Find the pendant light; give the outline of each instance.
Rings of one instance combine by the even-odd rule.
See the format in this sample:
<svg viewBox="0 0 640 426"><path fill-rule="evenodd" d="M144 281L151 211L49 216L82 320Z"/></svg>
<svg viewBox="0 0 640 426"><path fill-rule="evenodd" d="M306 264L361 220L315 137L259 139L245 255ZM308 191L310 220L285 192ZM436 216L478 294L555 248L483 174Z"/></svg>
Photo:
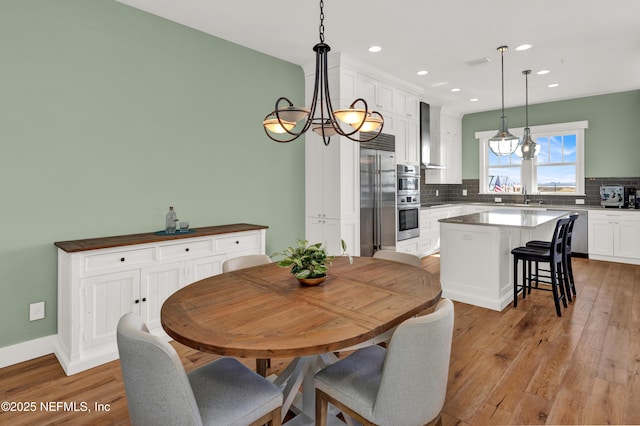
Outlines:
<svg viewBox="0 0 640 426"><path fill-rule="evenodd" d="M525 75L525 94L526 92L525 115L526 119L522 144L517 148L516 154L520 157L525 160L530 160L534 158L539 153L540 147L531 137L531 133L528 124L528 76L531 72L531 70L525 70L521 73Z"/></svg>
<svg viewBox="0 0 640 426"><path fill-rule="evenodd" d="M507 119L504 112L504 61L503 57L504 53L508 48L508 46L501 46L496 49L501 53L502 75L502 113L500 127L495 136L489 139L489 147L492 152L498 156L508 156L515 152L519 144L519 139L509 132L507 125Z"/></svg>
<svg viewBox="0 0 640 426"><path fill-rule="evenodd" d="M267 115L263 121L263 125L265 132L269 138L277 142L290 142L296 139L311 128L314 132L322 136L325 145L329 144L331 136L337 135L344 136L356 142L364 142L372 140L381 133L384 123L384 119L378 111L370 111L366 101L361 98L355 99L347 109L333 110L329 88L327 55L330 50L330 46L324 43L324 1L320 0L320 17L319 36L320 42L312 48L316 53L315 79L313 96L310 108L296 107L287 97L280 97L276 102L274 111ZM355 135L359 132L372 132L361 140ZM343 129L340 122L350 126ZM319 117L314 116L319 106Z"/></svg>

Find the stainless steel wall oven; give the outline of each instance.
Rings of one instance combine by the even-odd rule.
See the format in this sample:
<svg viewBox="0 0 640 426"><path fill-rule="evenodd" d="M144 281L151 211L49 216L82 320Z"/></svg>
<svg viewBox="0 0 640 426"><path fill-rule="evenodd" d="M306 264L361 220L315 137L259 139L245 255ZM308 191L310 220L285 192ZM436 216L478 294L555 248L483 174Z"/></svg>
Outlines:
<svg viewBox="0 0 640 426"><path fill-rule="evenodd" d="M412 238L419 237L420 226L419 222L420 212L420 167L417 165L397 165L397 240L400 241Z"/></svg>

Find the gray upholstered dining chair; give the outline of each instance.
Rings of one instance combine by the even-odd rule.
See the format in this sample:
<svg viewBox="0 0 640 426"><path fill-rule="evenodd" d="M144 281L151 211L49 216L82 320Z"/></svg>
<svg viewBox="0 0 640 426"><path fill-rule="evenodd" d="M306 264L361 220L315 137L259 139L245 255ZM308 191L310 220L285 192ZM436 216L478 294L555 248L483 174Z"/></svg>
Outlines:
<svg viewBox="0 0 640 426"><path fill-rule="evenodd" d="M255 255L245 255L229 259L223 262L222 269L223 273L265 264L271 263L271 259L267 255L261 254L257 254ZM256 370L261 376L266 376L268 367L270 367L270 359L256 359Z"/></svg>
<svg viewBox="0 0 640 426"><path fill-rule="evenodd" d="M376 258L399 262L407 264L414 266L421 267L421 259L416 255L410 253L398 252L391 250L379 250L374 253L373 257Z"/></svg>
<svg viewBox="0 0 640 426"><path fill-rule="evenodd" d="M266 255L260 254L255 255L249 255L241 256L233 258L227 260L223 263L222 268L223 273L224 273L241 269L264 264L271 263L271 259Z"/></svg>
<svg viewBox="0 0 640 426"><path fill-rule="evenodd" d="M448 299L442 299L431 314L409 319L399 325L392 337L387 349L374 345L361 349L318 372L315 377L316 399L316 425L325 425L329 402L344 413L366 425L412 425L439 424L446 393L452 338L454 314L453 303Z"/></svg>
<svg viewBox="0 0 640 426"><path fill-rule="evenodd" d="M234 358L224 357L186 373L177 352L171 345L157 336L151 335L141 318L137 314L127 313L120 319L117 329L117 341L131 423L138 425L262 425L266 423L277 426L281 425L281 409L283 402L283 395L277 386L252 371Z"/></svg>

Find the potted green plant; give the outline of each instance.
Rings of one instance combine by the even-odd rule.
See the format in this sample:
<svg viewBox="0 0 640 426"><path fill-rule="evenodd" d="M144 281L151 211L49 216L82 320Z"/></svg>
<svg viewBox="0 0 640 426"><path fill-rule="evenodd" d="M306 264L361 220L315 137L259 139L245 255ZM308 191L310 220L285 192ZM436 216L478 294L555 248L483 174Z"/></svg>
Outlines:
<svg viewBox="0 0 640 426"><path fill-rule="evenodd" d="M281 252L276 252L271 256L284 256L284 258L277 262L277 265L284 268L291 268L291 273L301 284L310 285L318 285L326 279L326 274L334 258L328 254L322 243L318 243L309 245L308 240L297 240L297 247L289 247ZM346 254L346 243L341 241L343 254ZM350 263L353 260L349 256Z"/></svg>

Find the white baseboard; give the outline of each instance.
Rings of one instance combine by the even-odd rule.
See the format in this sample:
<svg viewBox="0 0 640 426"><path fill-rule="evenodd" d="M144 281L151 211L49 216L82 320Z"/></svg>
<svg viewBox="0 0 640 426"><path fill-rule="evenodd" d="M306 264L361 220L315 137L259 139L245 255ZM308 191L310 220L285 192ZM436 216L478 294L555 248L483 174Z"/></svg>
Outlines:
<svg viewBox="0 0 640 426"><path fill-rule="evenodd" d="M54 353L54 349L57 339L57 335L55 334L1 348L0 349L0 368L16 364L50 354Z"/></svg>

